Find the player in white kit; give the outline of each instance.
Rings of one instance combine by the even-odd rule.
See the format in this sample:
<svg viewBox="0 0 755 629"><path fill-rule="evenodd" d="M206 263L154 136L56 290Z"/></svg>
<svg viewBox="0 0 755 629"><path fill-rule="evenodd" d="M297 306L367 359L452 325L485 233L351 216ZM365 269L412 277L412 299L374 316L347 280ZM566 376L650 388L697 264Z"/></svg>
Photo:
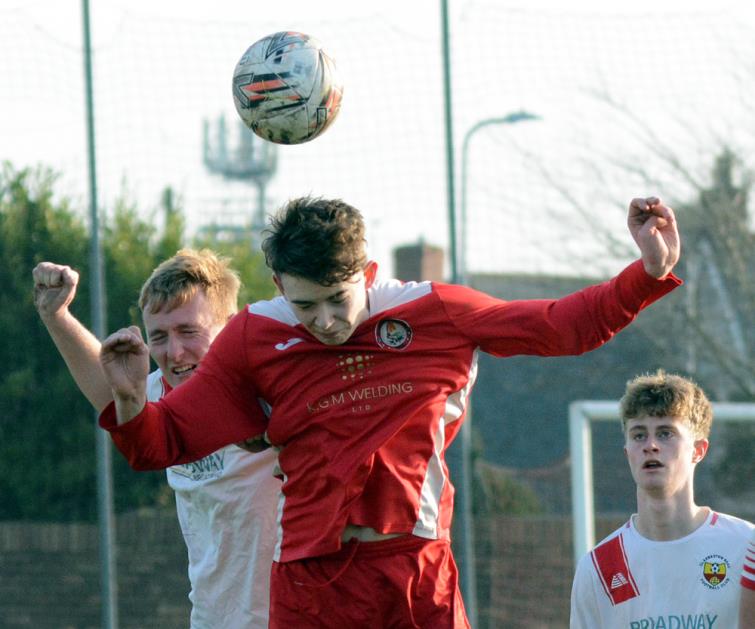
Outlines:
<svg viewBox="0 0 755 629"><path fill-rule="evenodd" d="M265 629L268 625L269 603L269 577L275 535L276 503L281 482L272 476L275 453L271 448L252 454L253 444L225 446L199 460L167 468L168 483L175 492L178 520L188 549L192 629L215 629L222 626L243 629ZM155 401L190 377L226 321L237 312L239 280L226 261L207 251L183 250L157 267L143 287L139 302L147 332L151 355L160 368L149 375L147 386L148 399ZM113 399L99 367L99 342L68 310L78 284L78 273L65 266L44 262L33 269L36 307L81 390L99 411Z"/></svg>
<svg viewBox="0 0 755 629"><path fill-rule="evenodd" d="M624 450L637 488L637 511L627 523L603 540L578 563L571 594L571 629L593 629L600 627L623 629L664 629L689 627L711 629L736 628L739 591L737 584L747 543L753 529L752 523L695 504L693 485L695 468L708 452L710 430L713 417L711 404L699 386L687 379L660 371L653 375L640 376L629 382L620 406L625 440Z"/></svg>

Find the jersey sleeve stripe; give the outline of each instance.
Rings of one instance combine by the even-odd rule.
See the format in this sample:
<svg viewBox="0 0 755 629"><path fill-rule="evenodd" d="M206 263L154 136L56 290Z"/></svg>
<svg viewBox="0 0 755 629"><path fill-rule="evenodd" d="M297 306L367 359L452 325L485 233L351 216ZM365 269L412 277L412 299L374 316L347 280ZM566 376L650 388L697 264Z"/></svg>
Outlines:
<svg viewBox="0 0 755 629"><path fill-rule="evenodd" d="M614 606L639 595L639 591L629 567L623 544L623 534L619 534L598 546L592 551L593 563L597 570L606 593Z"/></svg>
<svg viewBox="0 0 755 629"><path fill-rule="evenodd" d="M750 541L746 550L744 560L740 583L743 587L751 590L755 590L755 541Z"/></svg>
<svg viewBox="0 0 755 629"><path fill-rule="evenodd" d="M594 551L590 553L591 559L599 580L603 588L604 592L609 599L614 604L611 598L610 591L604 577L596 558L595 552Z"/></svg>
<svg viewBox="0 0 755 629"><path fill-rule="evenodd" d="M639 589L635 581L633 574L629 568L628 565L628 561L624 545L624 540L623 535L619 537L620 539L621 550L624 564L627 566L627 577L631 584L636 594L639 594Z"/></svg>

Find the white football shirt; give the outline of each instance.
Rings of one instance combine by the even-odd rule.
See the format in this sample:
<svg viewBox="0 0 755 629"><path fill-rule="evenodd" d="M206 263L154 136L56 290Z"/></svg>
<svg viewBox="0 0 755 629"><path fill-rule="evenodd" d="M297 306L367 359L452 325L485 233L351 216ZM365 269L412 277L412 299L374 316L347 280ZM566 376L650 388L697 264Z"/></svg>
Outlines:
<svg viewBox="0 0 755 629"><path fill-rule="evenodd" d="M729 629L736 627L739 592L738 580L753 524L729 515L711 512L704 524L687 536L673 541L654 541L640 536L631 520L606 538L579 561L572 586L570 629L595 629L599 627L615 629L670 629L674 628Z"/></svg>
<svg viewBox="0 0 755 629"><path fill-rule="evenodd" d="M275 539L277 498L281 482L272 476L277 453L272 449L253 454L232 444L194 462L171 467L166 470L169 485L175 491L178 519L188 551L191 611L191 629L217 629L221 628L266 629L268 625L269 605L269 579ZM167 387L158 369L148 377L148 399L155 402L166 393Z"/></svg>

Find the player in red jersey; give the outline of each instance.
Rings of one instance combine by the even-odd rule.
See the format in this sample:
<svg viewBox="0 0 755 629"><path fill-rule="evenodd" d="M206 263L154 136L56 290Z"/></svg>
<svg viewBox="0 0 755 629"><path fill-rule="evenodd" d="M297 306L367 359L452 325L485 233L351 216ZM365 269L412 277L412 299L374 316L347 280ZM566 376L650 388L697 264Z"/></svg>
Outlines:
<svg viewBox="0 0 755 629"><path fill-rule="evenodd" d="M104 341L101 360L116 402L103 412L100 422L135 469L154 469L189 461L251 434L262 434L278 451L278 467L282 481L277 542L271 579L271 627L468 627L449 544L453 492L443 456L458 431L475 378L479 350L498 356L532 354L548 356L580 354L600 346L634 319L639 311L680 284L671 272L679 257L680 243L673 211L655 198L632 200L627 223L642 256L613 279L558 300L502 301L461 285L376 280L377 264L366 257L363 219L357 210L339 200L293 199L273 220L263 248L281 297L251 305L229 322L190 381L155 404L146 404L147 349L136 328L120 330ZM272 409L268 417L259 402Z"/></svg>

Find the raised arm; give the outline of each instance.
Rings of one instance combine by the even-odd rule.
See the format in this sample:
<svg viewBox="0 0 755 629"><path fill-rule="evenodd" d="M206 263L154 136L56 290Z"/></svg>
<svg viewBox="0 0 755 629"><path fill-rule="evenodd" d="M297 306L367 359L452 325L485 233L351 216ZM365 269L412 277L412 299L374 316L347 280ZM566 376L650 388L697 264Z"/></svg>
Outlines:
<svg viewBox="0 0 755 629"><path fill-rule="evenodd" d="M110 432L115 444L135 470L159 469L196 460L226 445L262 434L267 430L268 420L255 387L255 381L247 363L247 344L245 337L247 313L242 310L225 328L214 341L195 373L186 381L155 403L145 403L145 382L148 369L147 350L136 327L118 331L103 341L101 359L104 373L112 388L115 403L107 407L100 416L100 426Z"/></svg>
<svg viewBox="0 0 755 629"><path fill-rule="evenodd" d="M104 375L111 390L119 425L127 422L140 413L146 404L146 384L149 371L149 350L142 338L140 329L136 326L131 326L113 333L103 341L100 353L100 362Z"/></svg>
<svg viewBox="0 0 755 629"><path fill-rule="evenodd" d="M80 274L67 266L43 261L32 270L34 286L34 303L40 317L68 368L76 384L94 408L100 411L112 400L111 391L102 371L99 360L100 342L83 324L74 317L68 308L75 296Z"/></svg>
<svg viewBox="0 0 755 629"><path fill-rule="evenodd" d="M633 321L640 311L656 301L682 283L672 272L680 257L680 238L673 210L654 197L634 198L630 203L627 222L630 232L640 250L641 257L609 281L588 287L556 300L522 300L506 302L459 287L435 287L449 316L461 333L468 336L486 352L499 356L523 354L552 356L580 354L600 346Z"/></svg>
<svg viewBox="0 0 755 629"><path fill-rule="evenodd" d="M670 273L680 258L680 240L676 220L672 209L663 204L661 200L655 197L634 198L629 205L627 224L631 234L640 249L642 262L646 272L657 279L663 278Z"/></svg>

